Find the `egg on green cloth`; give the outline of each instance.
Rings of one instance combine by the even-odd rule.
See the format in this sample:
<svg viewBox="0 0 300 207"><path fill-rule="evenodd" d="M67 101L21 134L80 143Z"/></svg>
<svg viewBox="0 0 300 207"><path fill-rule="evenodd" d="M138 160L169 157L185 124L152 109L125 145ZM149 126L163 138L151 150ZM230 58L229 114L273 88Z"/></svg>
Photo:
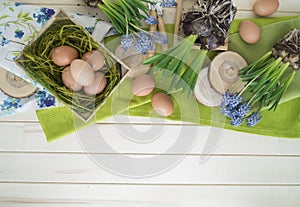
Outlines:
<svg viewBox="0 0 300 207"><path fill-rule="evenodd" d="M142 74L134 79L131 86L131 90L134 95L139 96L145 96L151 93L155 87L155 82L153 77L147 74Z"/></svg>
<svg viewBox="0 0 300 207"><path fill-rule="evenodd" d="M165 116L163 117L169 116L173 113L174 109L174 104L171 97L164 93L163 93L160 92L153 95L151 101L152 107L155 112L161 116Z"/></svg>
<svg viewBox="0 0 300 207"><path fill-rule="evenodd" d="M261 36L261 32L260 28L252 21L250 20L244 20L239 23L239 34L242 40L249 44L253 44L259 41L259 40Z"/></svg>

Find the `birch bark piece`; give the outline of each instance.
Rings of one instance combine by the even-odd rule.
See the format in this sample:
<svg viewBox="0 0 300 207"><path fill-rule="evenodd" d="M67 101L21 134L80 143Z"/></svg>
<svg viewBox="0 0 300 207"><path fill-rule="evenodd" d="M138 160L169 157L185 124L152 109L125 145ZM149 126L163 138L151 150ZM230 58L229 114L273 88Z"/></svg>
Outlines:
<svg viewBox="0 0 300 207"><path fill-rule="evenodd" d="M37 89L37 87L27 82L21 78L6 70L0 67L0 88L5 94L15 98L22 98L27 97L33 94Z"/></svg>
<svg viewBox="0 0 300 207"><path fill-rule="evenodd" d="M218 92L222 94L224 94L226 91L235 87L234 93L235 92L238 92L242 90L244 86L244 84L239 84L236 88L235 86L240 80L238 73L239 70L247 66L247 63L242 56L235 52L230 51L226 51L221 53L215 57L212 61L210 65L209 72L209 80L213 88Z"/></svg>
<svg viewBox="0 0 300 207"><path fill-rule="evenodd" d="M221 105L221 103L222 95L216 91L215 90L211 85L208 78L208 67L204 67L206 68L202 68L198 76L198 77L194 90L194 94L197 100L201 103L206 106L212 107L216 107Z"/></svg>

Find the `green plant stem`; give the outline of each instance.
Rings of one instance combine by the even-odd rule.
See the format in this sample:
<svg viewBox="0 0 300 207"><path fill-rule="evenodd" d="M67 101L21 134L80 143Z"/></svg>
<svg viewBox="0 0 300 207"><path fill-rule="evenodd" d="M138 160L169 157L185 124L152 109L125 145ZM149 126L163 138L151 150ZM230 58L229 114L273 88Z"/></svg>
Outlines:
<svg viewBox="0 0 300 207"><path fill-rule="evenodd" d="M147 7L144 3L151 3L152 5L152 2L147 0L118 0L114 1L108 0L102 0L103 4L99 3L98 6L109 19L119 33L128 35L128 34L136 32L141 30L141 28L139 28L143 25L141 23L143 19L144 19L149 15ZM141 14L140 11L142 11L145 15Z"/></svg>
<svg viewBox="0 0 300 207"><path fill-rule="evenodd" d="M269 109L270 110L271 110L275 111L280 101L282 96L286 91L290 85L292 81L293 80L296 73L296 72L294 69L293 71L288 78L284 81L282 85L281 90L280 92L276 94L275 100L273 104Z"/></svg>

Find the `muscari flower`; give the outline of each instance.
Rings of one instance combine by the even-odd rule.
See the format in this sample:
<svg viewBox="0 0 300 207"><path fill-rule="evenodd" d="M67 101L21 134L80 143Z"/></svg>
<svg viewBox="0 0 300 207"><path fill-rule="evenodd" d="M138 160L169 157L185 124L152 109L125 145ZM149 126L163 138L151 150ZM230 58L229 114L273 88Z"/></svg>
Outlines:
<svg viewBox="0 0 300 207"><path fill-rule="evenodd" d="M231 100L231 95L229 91L227 90L223 96L221 101L221 105L224 106L228 106L230 104Z"/></svg>
<svg viewBox="0 0 300 207"><path fill-rule="evenodd" d="M145 47L143 47L143 45L141 41L139 39L137 43L136 41L134 44L135 49L139 52L145 55L147 51Z"/></svg>
<svg viewBox="0 0 300 207"><path fill-rule="evenodd" d="M131 34L127 35L122 35L121 38L121 47L126 51L128 50L133 41L133 38Z"/></svg>
<svg viewBox="0 0 300 207"><path fill-rule="evenodd" d="M229 90L228 92L227 90L226 92L223 96L221 101L221 105L224 106L231 106L229 107L233 108L237 106L241 103L242 99L242 96L240 96L236 94L230 94Z"/></svg>
<svg viewBox="0 0 300 207"><path fill-rule="evenodd" d="M158 24L157 18L156 20L153 16L149 15L144 21L146 24L151 25Z"/></svg>
<svg viewBox="0 0 300 207"><path fill-rule="evenodd" d="M247 121L247 126L253 126L257 124L260 121L261 117L258 112L254 113L253 112L250 116L246 117L251 108L251 105L250 105L246 102L241 103L242 99L242 97L237 94L232 94L231 95L229 91L225 91L227 92L223 95L221 103L220 112L231 119L230 122L232 126L240 126L247 117Z"/></svg>
<svg viewBox="0 0 300 207"><path fill-rule="evenodd" d="M153 41L159 44L167 44L168 42L168 38L167 40L166 36L159 32L154 32L152 35L152 37Z"/></svg>
<svg viewBox="0 0 300 207"><path fill-rule="evenodd" d="M237 116L242 117L244 116L250 111L251 107L252 106L249 106L247 102L243 102L240 106L239 104L237 107L236 106L232 113L232 116Z"/></svg>
<svg viewBox="0 0 300 207"><path fill-rule="evenodd" d="M165 8L176 6L177 4L175 0L164 0L161 2L161 6L163 7L167 7Z"/></svg>
<svg viewBox="0 0 300 207"><path fill-rule="evenodd" d="M240 126L243 122L245 120L245 116L239 117L241 116L232 116L231 119L230 124L233 126Z"/></svg>
<svg viewBox="0 0 300 207"><path fill-rule="evenodd" d="M248 117L247 122L247 126L252 126L250 127L254 126L261 120L262 116L261 117L260 112L254 112Z"/></svg>
<svg viewBox="0 0 300 207"><path fill-rule="evenodd" d="M232 115L232 108L229 106L221 105L220 110L220 111L224 116L231 117Z"/></svg>
<svg viewBox="0 0 300 207"><path fill-rule="evenodd" d="M147 50L151 50L153 49L152 40L149 34L148 34L144 32L139 32L138 35L138 40L134 45L135 49L139 52L143 54L147 54L146 53Z"/></svg>
<svg viewBox="0 0 300 207"><path fill-rule="evenodd" d="M231 101L230 105L233 107L239 106L237 105L240 104L242 100L242 96L238 96L237 94L233 94L231 97Z"/></svg>
<svg viewBox="0 0 300 207"><path fill-rule="evenodd" d="M22 30L18 29L14 31L16 32L15 33L14 37L20 39L23 37L24 33Z"/></svg>

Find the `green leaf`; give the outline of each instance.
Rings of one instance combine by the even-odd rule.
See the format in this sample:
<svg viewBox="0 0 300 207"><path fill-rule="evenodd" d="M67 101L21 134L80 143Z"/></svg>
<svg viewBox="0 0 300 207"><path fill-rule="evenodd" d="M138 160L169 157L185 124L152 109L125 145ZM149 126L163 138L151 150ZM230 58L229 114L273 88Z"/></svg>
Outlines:
<svg viewBox="0 0 300 207"><path fill-rule="evenodd" d="M191 69L197 73L198 73L200 69L201 69L203 64L206 57L206 54L207 52L203 50L199 50L199 52L198 52L196 57L193 60L190 66Z"/></svg>
<svg viewBox="0 0 300 207"><path fill-rule="evenodd" d="M180 89L188 89L192 88L198 73L193 70L199 71L201 69L196 67L202 67L204 60L206 52L204 51L200 51L196 53L191 53L192 47L196 39L196 36L192 35L181 41L179 44L178 44L161 53L149 58L142 63L145 64L154 64L155 69L159 70L164 69L162 75L162 79L164 80L170 77L174 77L173 78L169 87L169 92ZM190 64L188 60L191 55L192 55L191 63ZM191 64L191 67L187 66Z"/></svg>
<svg viewBox="0 0 300 207"><path fill-rule="evenodd" d="M171 56L167 55L163 58L161 59L160 59L156 62L154 64L155 68L160 69L167 69L170 67L167 67L171 61L175 61L175 58Z"/></svg>
<svg viewBox="0 0 300 207"><path fill-rule="evenodd" d="M120 3L119 4L124 6L127 7L130 12L130 15L132 15L134 19L135 18L140 18L142 15L141 16L137 8L133 7L131 6L133 5L128 4L128 2L126 1L118 0L116 1Z"/></svg>
<svg viewBox="0 0 300 207"><path fill-rule="evenodd" d="M179 79L180 81L180 77L178 76L174 76L169 87L168 88L168 92L171 93L173 92L176 87L176 84L177 86Z"/></svg>
<svg viewBox="0 0 300 207"><path fill-rule="evenodd" d="M4 15L0 17L0 21L1 20L11 17L8 15Z"/></svg>
<svg viewBox="0 0 300 207"><path fill-rule="evenodd" d="M14 8L10 7L9 6L9 10L12 12L14 12Z"/></svg>
<svg viewBox="0 0 300 207"><path fill-rule="evenodd" d="M33 18L31 17L26 17L25 20L28 21L33 21Z"/></svg>
<svg viewBox="0 0 300 207"><path fill-rule="evenodd" d="M27 12L23 14L23 18L27 18L29 16L30 12Z"/></svg>
<svg viewBox="0 0 300 207"><path fill-rule="evenodd" d="M148 12L148 9L146 5L139 0L130 0L126 1L128 0L123 0L124 3L124 1L130 5L131 5L131 6L134 10L138 12L138 8L139 9L145 13L147 16Z"/></svg>
<svg viewBox="0 0 300 207"><path fill-rule="evenodd" d="M120 23L118 18L114 13L110 13L112 12L105 6L107 5L99 4L98 5L98 6L109 19L119 33L125 33L126 30L125 25L125 24Z"/></svg>
<svg viewBox="0 0 300 207"><path fill-rule="evenodd" d="M114 10L121 14L122 14L123 10L122 11L121 5L117 4L113 2L104 0L103 3L104 3Z"/></svg>
<svg viewBox="0 0 300 207"><path fill-rule="evenodd" d="M121 0L116 0L116 4L117 2L120 7L119 8L121 7L124 13L125 17L129 18L127 19L129 20L131 16L128 8L125 4L123 4Z"/></svg>
<svg viewBox="0 0 300 207"><path fill-rule="evenodd" d="M167 55L163 53L158 53L153 56L149 58L148 58L142 62L143 65L152 64L163 58L165 58Z"/></svg>
<svg viewBox="0 0 300 207"><path fill-rule="evenodd" d="M20 11L17 16L17 18L22 18L23 13L21 12L23 11Z"/></svg>

